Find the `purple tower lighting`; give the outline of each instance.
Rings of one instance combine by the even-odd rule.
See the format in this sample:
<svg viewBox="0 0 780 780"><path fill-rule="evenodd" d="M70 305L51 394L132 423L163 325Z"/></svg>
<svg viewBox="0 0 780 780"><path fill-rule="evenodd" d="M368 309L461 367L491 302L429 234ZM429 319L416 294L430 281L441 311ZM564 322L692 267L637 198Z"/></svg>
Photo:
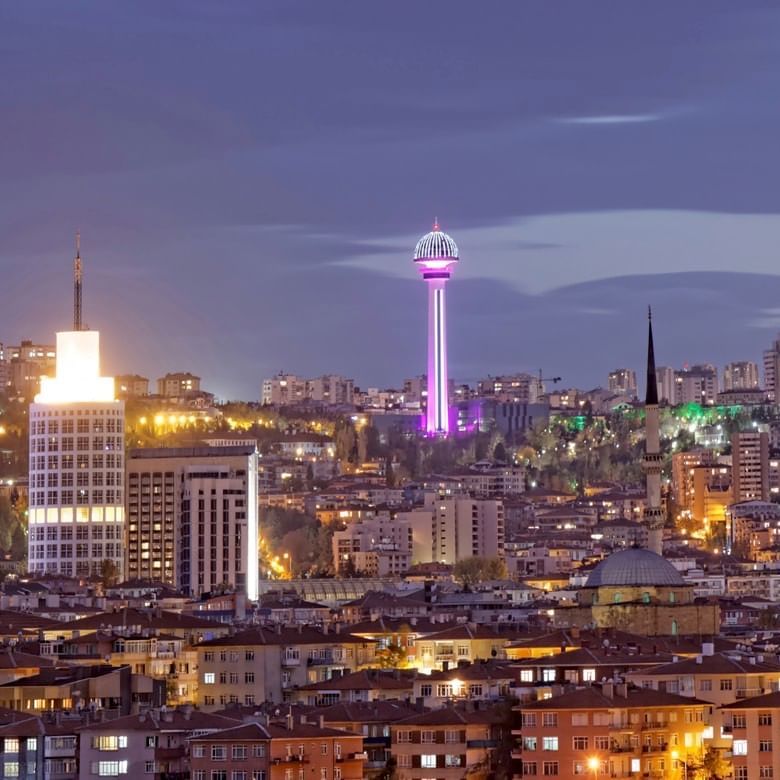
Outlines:
<svg viewBox="0 0 780 780"><path fill-rule="evenodd" d="M445 303L445 285L450 276L452 267L459 259L457 246L453 239L439 229L438 221L434 221L433 231L420 238L414 253L414 261L418 266L428 286L428 347L426 432L431 435L447 435L449 431L449 416Z"/></svg>

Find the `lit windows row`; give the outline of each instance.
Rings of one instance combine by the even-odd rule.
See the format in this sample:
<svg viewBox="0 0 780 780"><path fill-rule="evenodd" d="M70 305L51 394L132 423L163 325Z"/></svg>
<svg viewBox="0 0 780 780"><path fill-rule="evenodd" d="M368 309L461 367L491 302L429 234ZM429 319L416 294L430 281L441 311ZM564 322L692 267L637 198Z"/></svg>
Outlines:
<svg viewBox="0 0 780 780"><path fill-rule="evenodd" d="M83 506L108 504L109 505L121 505L123 500L123 491L119 489L108 489L104 491L100 489L90 490L86 488L72 490L67 488L60 491L56 490L41 491L43 490L30 491L29 506L39 506L43 507L61 505L69 506L74 504Z"/></svg>
<svg viewBox="0 0 780 780"><path fill-rule="evenodd" d="M103 417L100 413L92 420L86 418L76 419L39 419L38 414L34 413L30 426L30 435L35 436L69 434L77 433L81 434L98 433L122 433L124 428L124 420L115 416Z"/></svg>

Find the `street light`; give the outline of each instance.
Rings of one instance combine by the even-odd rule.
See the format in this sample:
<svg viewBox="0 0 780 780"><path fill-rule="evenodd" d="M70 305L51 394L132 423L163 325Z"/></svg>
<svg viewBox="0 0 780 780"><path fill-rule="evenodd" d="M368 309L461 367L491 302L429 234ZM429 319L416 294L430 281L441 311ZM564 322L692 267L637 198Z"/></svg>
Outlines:
<svg viewBox="0 0 780 780"><path fill-rule="evenodd" d="M676 750L673 750L671 754L672 759L682 765L683 769L683 776L684 780L687 780L687 762L679 758L680 753Z"/></svg>
<svg viewBox="0 0 780 780"><path fill-rule="evenodd" d="M594 756L588 758L587 763L589 770L593 773L593 777L596 778L600 765L600 761L598 757Z"/></svg>
<svg viewBox="0 0 780 780"><path fill-rule="evenodd" d="M292 579L291 564L290 554L286 552L283 555L284 560L287 562L286 567L287 565L289 579Z"/></svg>

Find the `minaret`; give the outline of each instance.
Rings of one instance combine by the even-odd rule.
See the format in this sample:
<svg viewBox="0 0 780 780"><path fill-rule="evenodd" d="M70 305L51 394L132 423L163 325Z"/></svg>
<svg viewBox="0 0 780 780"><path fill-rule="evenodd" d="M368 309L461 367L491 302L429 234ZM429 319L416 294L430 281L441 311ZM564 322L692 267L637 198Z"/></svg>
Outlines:
<svg viewBox="0 0 780 780"><path fill-rule="evenodd" d="M82 330L82 262L80 256L80 232L76 233L76 255L74 259L74 294L73 331L78 331Z"/></svg>
<svg viewBox="0 0 780 780"><path fill-rule="evenodd" d="M661 556L662 550L664 516L661 504L661 482L662 456L660 452L659 417L657 384L654 351L651 310L648 308L648 332L647 377L645 405L646 450L642 465L646 475L646 506L642 517L648 528L648 549Z"/></svg>
<svg viewBox="0 0 780 780"><path fill-rule="evenodd" d="M426 432L430 435L446 436L449 431L449 408L448 387L445 288L453 267L458 263L459 258L457 245L448 235L440 230L436 219L432 231L421 238L416 247L414 258L428 287L428 348Z"/></svg>

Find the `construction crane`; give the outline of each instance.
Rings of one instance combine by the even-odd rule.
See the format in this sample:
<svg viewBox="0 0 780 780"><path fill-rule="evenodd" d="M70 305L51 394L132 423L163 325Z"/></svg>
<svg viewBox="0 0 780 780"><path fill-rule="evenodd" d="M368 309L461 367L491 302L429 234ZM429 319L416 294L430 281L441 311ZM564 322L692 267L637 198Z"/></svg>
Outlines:
<svg viewBox="0 0 780 780"><path fill-rule="evenodd" d="M538 383L539 391L541 392L543 387L543 383L548 381L556 384L561 381L562 378L559 376L543 378L543 371L540 367L538 374Z"/></svg>

